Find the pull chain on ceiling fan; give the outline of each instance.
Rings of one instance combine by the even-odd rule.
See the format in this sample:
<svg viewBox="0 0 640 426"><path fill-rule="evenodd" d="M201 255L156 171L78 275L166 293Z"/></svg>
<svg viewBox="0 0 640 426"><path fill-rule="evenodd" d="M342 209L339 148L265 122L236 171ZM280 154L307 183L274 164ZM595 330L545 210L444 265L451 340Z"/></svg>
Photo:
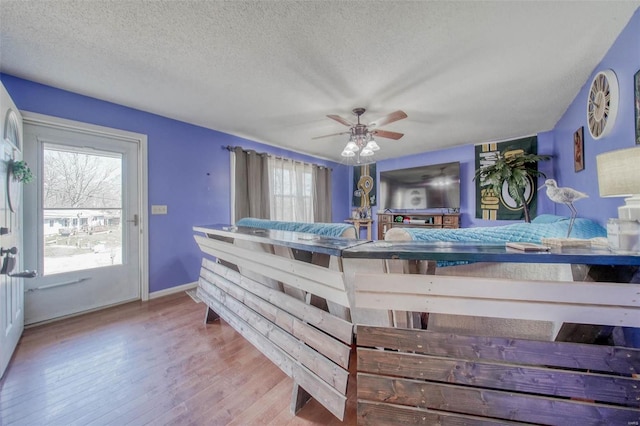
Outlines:
<svg viewBox="0 0 640 426"><path fill-rule="evenodd" d="M349 131L316 137L314 139L346 134L350 135L347 144L341 154L345 158L356 157L356 163L361 164L361 157L370 157L374 155L374 152L380 149L373 136L398 140L404 135L401 133L379 129L378 127L406 118L407 114L400 110L391 113L367 125L360 123L360 116L366 111L365 108L356 108L352 111L357 117L357 123L353 123L337 115L328 115L326 116L346 126L350 127Z"/></svg>

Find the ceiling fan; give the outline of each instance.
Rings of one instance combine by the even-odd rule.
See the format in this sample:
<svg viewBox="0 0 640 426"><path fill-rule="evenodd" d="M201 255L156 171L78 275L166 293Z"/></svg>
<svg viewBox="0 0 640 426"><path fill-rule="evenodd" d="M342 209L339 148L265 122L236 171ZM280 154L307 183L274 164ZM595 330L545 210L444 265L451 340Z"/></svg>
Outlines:
<svg viewBox="0 0 640 426"><path fill-rule="evenodd" d="M350 134L353 138L360 137L365 137L368 135L372 135L397 140L403 136L403 133L401 133L379 129L379 127L408 117L406 113L400 110L391 113L368 124L360 124L360 116L367 110L364 108L356 108L352 111L357 117L357 123L354 123L337 115L328 115L326 116L346 126L350 127L349 131L342 132L311 138L314 139L318 139L337 135Z"/></svg>
<svg viewBox="0 0 640 426"><path fill-rule="evenodd" d="M380 149L373 136L398 140L404 135L401 133L379 129L379 127L408 117L405 112L399 110L391 113L379 119L368 124L369 125L360 123L360 116L366 111L365 108L356 108L352 111L357 117L357 122L354 123L337 115L328 115L326 116L346 126L350 127L349 131L342 132L311 138L316 139L345 134L349 134L350 136L347 144L341 153L342 157L355 157L356 163L361 165L363 162L373 162L372 157L375 151Z"/></svg>

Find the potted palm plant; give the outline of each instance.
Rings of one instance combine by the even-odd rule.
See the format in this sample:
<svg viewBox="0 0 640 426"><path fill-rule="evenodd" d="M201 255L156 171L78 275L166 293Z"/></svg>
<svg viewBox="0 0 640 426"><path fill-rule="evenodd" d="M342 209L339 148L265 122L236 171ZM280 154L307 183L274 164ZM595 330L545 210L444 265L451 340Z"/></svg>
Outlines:
<svg viewBox="0 0 640 426"><path fill-rule="evenodd" d="M498 152L495 163L482 167L475 172L474 180L479 178L483 186L487 186L498 196L502 193L502 189L506 183L507 189L509 194L518 205L522 206L526 222L531 222L528 200L525 197L525 191L529 178L535 179L541 176L546 178L545 174L537 170L537 163L540 161L546 161L550 159L551 155L541 155L528 153L521 151L511 151L505 155L506 150L502 152Z"/></svg>

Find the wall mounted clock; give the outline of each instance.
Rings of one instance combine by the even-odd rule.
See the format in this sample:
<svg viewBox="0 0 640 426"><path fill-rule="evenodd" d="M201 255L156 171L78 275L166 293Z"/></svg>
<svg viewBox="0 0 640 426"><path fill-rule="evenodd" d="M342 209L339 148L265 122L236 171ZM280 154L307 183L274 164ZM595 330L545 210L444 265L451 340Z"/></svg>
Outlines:
<svg viewBox="0 0 640 426"><path fill-rule="evenodd" d="M591 83L588 96L587 105L587 121L589 132L594 139L599 139L609 134L614 126L618 108L619 94L618 80L615 73L611 70L605 70L597 73Z"/></svg>

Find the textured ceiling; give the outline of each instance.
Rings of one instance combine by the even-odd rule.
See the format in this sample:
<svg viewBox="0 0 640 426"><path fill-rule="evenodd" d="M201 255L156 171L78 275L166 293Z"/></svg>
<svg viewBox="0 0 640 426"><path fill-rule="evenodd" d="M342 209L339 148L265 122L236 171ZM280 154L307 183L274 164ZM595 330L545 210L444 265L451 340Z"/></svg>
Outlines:
<svg viewBox="0 0 640 426"><path fill-rule="evenodd" d="M353 120L352 108L367 107L362 122L369 122L401 108L409 117L382 128L406 133L399 141L379 139L379 159L467 144L522 136L552 129L637 8L639 1L546 2L340 1L0 1L0 70L12 75L288 149L338 161L346 138L338 136L313 141L312 137L343 131L347 128L325 116L333 113Z"/></svg>

